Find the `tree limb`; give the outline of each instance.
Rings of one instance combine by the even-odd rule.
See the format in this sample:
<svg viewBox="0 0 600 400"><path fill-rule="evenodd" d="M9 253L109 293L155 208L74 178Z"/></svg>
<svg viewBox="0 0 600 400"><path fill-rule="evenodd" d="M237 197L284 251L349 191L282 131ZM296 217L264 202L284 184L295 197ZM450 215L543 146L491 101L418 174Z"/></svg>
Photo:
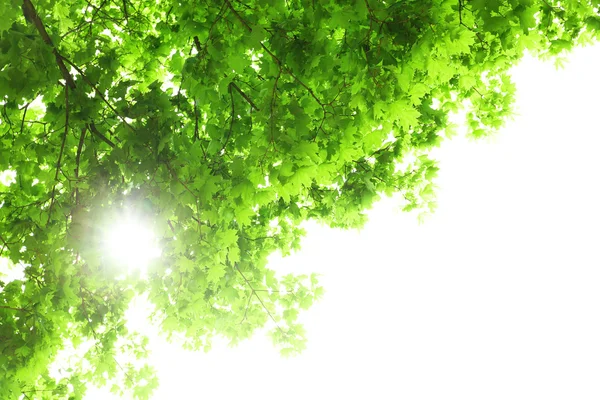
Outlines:
<svg viewBox="0 0 600 400"><path fill-rule="evenodd" d="M0 309L7 309L17 311L24 312L28 312L29 310L22 308L13 307L0 305Z"/></svg>
<svg viewBox="0 0 600 400"><path fill-rule="evenodd" d="M123 11L125 19L128 23L129 14L128 16L127 1L127 0L122 0L123 7Z"/></svg>
<svg viewBox="0 0 600 400"><path fill-rule="evenodd" d="M45 43L51 47L57 63L62 75L70 89L75 89L76 87L74 80L67 69L62 57L54 45L32 3L31 0L23 0L22 9L25 19L34 25Z"/></svg>
<svg viewBox="0 0 600 400"><path fill-rule="evenodd" d="M88 125L88 126L91 132L98 137L112 148L115 148L115 144L98 130L94 123L93 122L89 124Z"/></svg>
<svg viewBox="0 0 600 400"><path fill-rule="evenodd" d="M109 108L125 125L135 132L135 128L128 123L117 111L104 96L102 92L94 85L80 68L68 59L64 57L61 57L70 65L81 75L83 80L88 84Z"/></svg>
<svg viewBox="0 0 600 400"><path fill-rule="evenodd" d="M225 0L225 2L227 5L237 18L245 27L249 32L252 32L252 29L248 24L234 8L229 0Z"/></svg>
<svg viewBox="0 0 600 400"><path fill-rule="evenodd" d="M198 54L201 54L202 52L202 47L200 42L198 36L194 36L193 38L194 44L198 52Z"/></svg>
<svg viewBox="0 0 600 400"><path fill-rule="evenodd" d="M312 89L310 88L293 73L290 69L286 67L278 57L268 48L261 42L261 46L279 66L282 69L288 74L297 82L303 87L307 90L311 97L325 110L325 103L320 100L316 95ZM244 26L248 32L252 33L252 28L248 24L234 8L229 0L225 0L225 2L237 18Z"/></svg>
<svg viewBox="0 0 600 400"><path fill-rule="evenodd" d="M256 111L260 111L260 110L245 93L238 87L236 83L232 82L229 84L240 93L240 94Z"/></svg>
<svg viewBox="0 0 600 400"><path fill-rule="evenodd" d="M2 248L0 250L0 257L6 248L8 248L8 244L2 236L1 234L0 237L0 241L2 241Z"/></svg>

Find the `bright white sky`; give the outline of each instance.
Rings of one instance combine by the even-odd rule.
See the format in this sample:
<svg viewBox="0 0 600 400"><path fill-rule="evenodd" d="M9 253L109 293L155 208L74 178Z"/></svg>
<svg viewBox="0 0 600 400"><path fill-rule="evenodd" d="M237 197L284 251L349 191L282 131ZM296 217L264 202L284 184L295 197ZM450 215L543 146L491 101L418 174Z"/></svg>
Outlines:
<svg viewBox="0 0 600 400"><path fill-rule="evenodd" d="M273 258L272 268L300 273L321 272L327 296L303 315L309 338L308 349L298 358L282 359L267 338L260 335L234 349L218 345L209 354L188 352L155 340L153 362L158 367L161 385L154 399L356 399L475 399L600 399L600 257L599 253L600 197L600 138L598 98L600 91L600 46L574 51L565 69L557 72L552 65L528 59L513 71L518 88L517 115L493 141L474 143L458 137L446 143L437 155L441 162L437 212L419 226L416 215L400 213L392 200L381 201L370 214L370 223L361 231L339 231L311 225L301 252L285 259ZM85 400L115 399L105 391L92 391Z"/></svg>

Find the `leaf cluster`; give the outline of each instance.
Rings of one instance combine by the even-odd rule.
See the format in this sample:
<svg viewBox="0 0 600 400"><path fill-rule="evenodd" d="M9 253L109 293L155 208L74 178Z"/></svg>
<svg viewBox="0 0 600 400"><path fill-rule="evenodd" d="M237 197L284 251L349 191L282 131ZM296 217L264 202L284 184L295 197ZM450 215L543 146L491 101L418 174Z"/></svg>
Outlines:
<svg viewBox="0 0 600 400"><path fill-rule="evenodd" d="M447 116L466 105L469 133L478 138L497 130L510 114L515 91L507 72L527 51L543 57L559 56L576 44L585 44L597 38L600 21L597 2L568 0L406 0L394 2L378 0L219 0L202 2L129 0L7 0L0 3L0 171L16 173L13 184L0 184L0 255L24 267L24 278L0 283L0 399L81 399L88 384L113 385L114 391L145 400L158 384L151 368L143 364L147 342L126 328L125 312L133 297L145 294L154 307L151 320L190 349L209 348L214 335L225 336L235 345L266 325L283 354L293 355L305 346L306 336L297 317L324 294L316 276L281 276L267 267L267 257L276 250L286 254L299 248L303 221L314 219L339 228L359 227L366 221L365 212L383 194L403 193L406 209L433 210L436 165L427 153L453 132ZM150 218L161 241L162 257L149 268L147 279L131 274L116 279L120 267L100 248L104 221L116 217L129 206ZM66 351L79 354L61 374L51 373L50 364Z"/></svg>

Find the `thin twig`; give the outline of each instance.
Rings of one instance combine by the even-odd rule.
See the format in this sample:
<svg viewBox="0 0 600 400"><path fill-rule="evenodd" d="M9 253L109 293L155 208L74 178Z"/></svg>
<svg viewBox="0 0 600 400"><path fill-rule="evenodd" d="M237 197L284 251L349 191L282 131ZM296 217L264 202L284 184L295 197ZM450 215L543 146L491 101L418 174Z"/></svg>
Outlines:
<svg viewBox="0 0 600 400"><path fill-rule="evenodd" d="M68 132L69 110L69 106L68 95L69 86L65 86L65 123L64 132L58 159L57 162L56 170L53 187L51 195L51 200L48 213L48 219L47 224L49 224L54 203L55 200L56 182L58 182L58 177L60 169L66 141L67 136Z"/></svg>
<svg viewBox="0 0 600 400"><path fill-rule="evenodd" d="M194 136L194 140L200 140L199 127L199 115L198 111L196 98L194 97L193 101L194 113L195 121ZM206 158L206 152L203 146L201 140L200 142L200 146L202 150L205 160Z"/></svg>
<svg viewBox="0 0 600 400"><path fill-rule="evenodd" d="M87 129L84 127L80 136L80 138L77 150L76 157L76 162L75 177L78 178L79 174L80 159L82 150Z"/></svg>
<svg viewBox="0 0 600 400"><path fill-rule="evenodd" d="M252 299L253 293L251 293L249 297L248 295L248 301L245 308L244 315L242 319L239 323L240 325L245 321L249 307L251 299Z"/></svg>
<svg viewBox="0 0 600 400"><path fill-rule="evenodd" d="M1 257L6 247L7 248L8 248L8 244L2 236L1 234L0 236L0 242L1 240L3 244L1 249L0 250L0 257Z"/></svg>
<svg viewBox="0 0 600 400"><path fill-rule="evenodd" d="M80 160L82 150L87 129L84 127L82 130L77 150L76 158L75 179L78 181L79 176ZM79 205L79 189L80 188L76 187L75 194L75 203Z"/></svg>
<svg viewBox="0 0 600 400"><path fill-rule="evenodd" d="M234 265L234 267L240 274L248 286L251 290L253 295L258 299L263 308L266 312L270 318L275 324L275 325L280 332L285 335L286 334L279 325L260 297L249 281L242 272L237 265Z"/></svg>
<svg viewBox="0 0 600 400"><path fill-rule="evenodd" d="M20 132L21 136L23 133L24 125L27 111L29 106L30 106L31 102L28 102L24 107L24 109L21 123Z"/></svg>
<svg viewBox="0 0 600 400"><path fill-rule="evenodd" d="M228 86L228 91L230 95L231 103L231 113L230 128L224 143L219 153L223 152L225 149L232 134L235 117L236 117L235 112L235 106L233 96L232 86L230 82L229 88Z"/></svg>
<svg viewBox="0 0 600 400"><path fill-rule="evenodd" d="M173 170L168 162L167 162L164 164L168 167L167 168L171 174L185 189L197 199L198 197L184 182L179 179L174 170Z"/></svg>

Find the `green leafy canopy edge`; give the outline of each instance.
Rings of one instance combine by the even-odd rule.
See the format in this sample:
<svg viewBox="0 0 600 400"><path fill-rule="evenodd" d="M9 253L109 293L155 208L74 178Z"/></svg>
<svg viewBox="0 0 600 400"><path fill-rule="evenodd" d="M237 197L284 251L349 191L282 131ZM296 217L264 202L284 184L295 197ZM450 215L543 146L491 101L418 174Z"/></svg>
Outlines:
<svg viewBox="0 0 600 400"><path fill-rule="evenodd" d="M125 314L132 298L145 294L154 308L151 320L170 336L176 333L186 348L208 349L215 334L236 343L266 325L282 354L295 354L305 346L305 333L298 321L299 310L307 309L324 293L315 276L279 275L267 267L267 256L277 250L285 254L300 247L301 222L312 219L340 228L360 227L366 221L364 212L383 194L403 193L406 209L433 210L435 163L427 154L453 131L447 116L466 104L469 133L478 138L497 130L509 114L515 91L506 71L528 51L540 57L558 57L573 46L596 40L600 21L597 1L507 0L412 0L392 2L378 0L192 1L98 0L6 0L0 4L0 171L16 171L15 183L0 186L0 256L25 265L24 278L0 283L0 399L80 399L89 385L112 385L115 392L146 400L158 384L152 368L145 364L147 339L127 329ZM105 219L116 218L128 206L152 221L161 243L162 257L150 266L146 280L132 273L116 280L120 267L98 247ZM49 369L62 349L80 354L58 378Z"/></svg>

